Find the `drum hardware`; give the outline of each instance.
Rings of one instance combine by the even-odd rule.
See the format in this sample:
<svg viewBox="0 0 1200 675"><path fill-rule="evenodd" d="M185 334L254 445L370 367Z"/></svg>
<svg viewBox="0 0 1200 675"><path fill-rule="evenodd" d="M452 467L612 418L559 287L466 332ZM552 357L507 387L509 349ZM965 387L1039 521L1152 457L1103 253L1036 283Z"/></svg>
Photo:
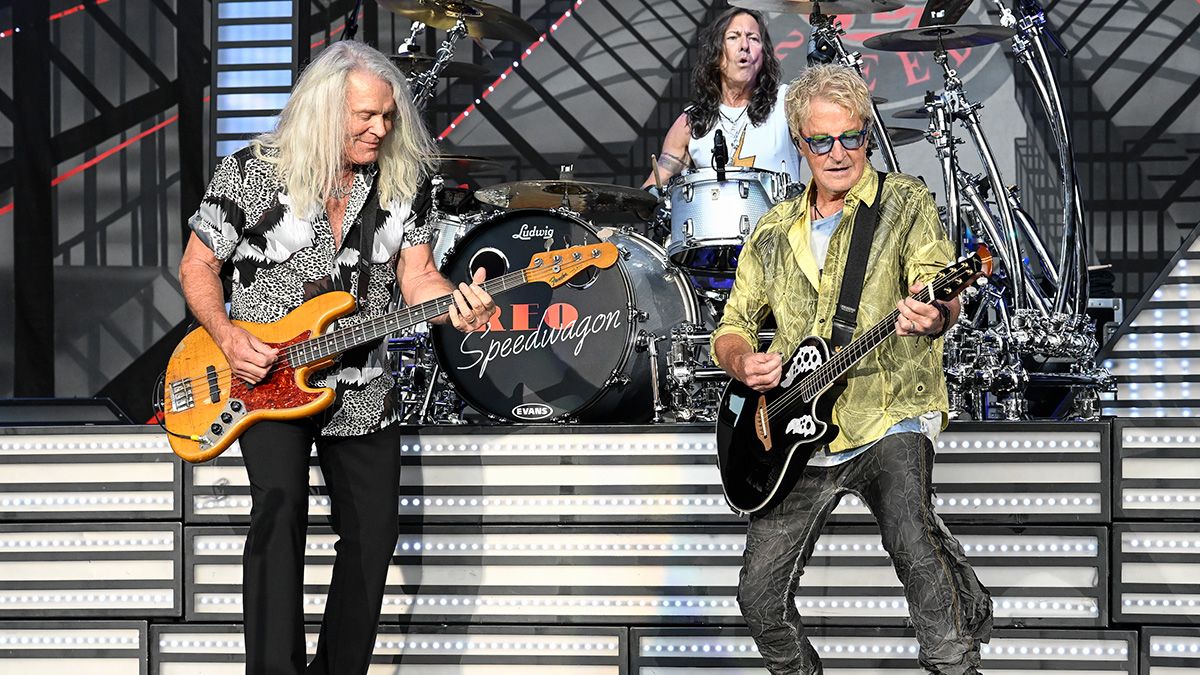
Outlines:
<svg viewBox="0 0 1200 675"><path fill-rule="evenodd" d="M511 12L479 0L378 0L380 6L386 10L433 28L451 30L462 23L466 34L473 38L487 38L531 43L539 39L539 33L527 22Z"/></svg>
<svg viewBox="0 0 1200 675"><path fill-rule="evenodd" d="M955 24L966 12L973 0L928 0L918 26Z"/></svg>
<svg viewBox="0 0 1200 675"><path fill-rule="evenodd" d="M853 69L865 79L861 53L847 51L841 37L846 33L835 14L851 13L841 9L840 4L836 9L828 3L814 3L809 20L812 27L811 41L828 45L833 55L833 62ZM895 152L895 148L877 103L872 96L871 109L872 132L879 150L889 171L898 172L901 168ZM822 13L822 7L834 11L834 15ZM869 3L874 7L882 7L884 3ZM877 11L891 11L888 9L871 9L870 13ZM790 2L789 4L798 5L811 3ZM886 3L890 5L900 3Z"/></svg>
<svg viewBox="0 0 1200 675"><path fill-rule="evenodd" d="M1049 60L1043 39L1048 39L1065 57L1069 52L1049 28L1044 9L1036 0L1024 0L1018 5L1021 16L1019 20L1000 2L1001 26L1017 29L1013 44L1014 57L1028 70L1054 137L1058 151L1063 203L1063 221L1064 229L1060 250L1060 275L1064 281L1059 287L1053 302L1054 311L1085 315L1087 304L1087 262L1082 195L1076 176L1071 133L1059 93L1059 86L1055 72Z"/></svg>
<svg viewBox="0 0 1200 675"><path fill-rule="evenodd" d="M636 348L640 351L648 351L651 367L652 412L651 423L660 423L664 421L663 414L669 407L662 401L662 384L660 377L658 365L660 361L657 344L667 336L652 335L642 330L639 334Z"/></svg>
<svg viewBox="0 0 1200 675"><path fill-rule="evenodd" d="M959 24L960 25L936 25L893 31L873 36L863 41L864 47L883 51L906 52L935 52L983 46L1004 41L1012 38L1016 31L1003 26Z"/></svg>
<svg viewBox="0 0 1200 675"><path fill-rule="evenodd" d="M430 67L421 73L415 69L408 71L410 87L414 104L421 111L435 92L437 78L450 67L456 43L464 37L487 38L532 42L538 39L538 32L524 20L508 11L478 0L378 0L380 7L413 21L408 39L402 44L398 67L407 60L415 65L425 59L404 56L415 51L416 38L428 27L447 29L447 35L440 45ZM453 68L470 72L469 63Z"/></svg>
<svg viewBox="0 0 1200 675"><path fill-rule="evenodd" d="M928 109L924 107L918 109L901 111L892 113L892 117L898 119L928 119L930 113Z"/></svg>
<svg viewBox="0 0 1200 675"><path fill-rule="evenodd" d="M805 14L824 12L830 14L868 14L893 11L903 7L903 3L897 0L830 0L814 1L792 0L731 0L730 5L756 10L762 12Z"/></svg>
<svg viewBox="0 0 1200 675"><path fill-rule="evenodd" d="M632 213L647 213L657 205L657 199L646 191L635 188L612 184L560 179L556 180L529 180L503 183L478 190L475 195L476 200L505 209L520 209L527 208L544 209L567 208L573 213L589 217L597 213L627 212Z"/></svg>
<svg viewBox="0 0 1200 675"><path fill-rule="evenodd" d="M432 71L437 62L436 58L422 53L410 51L389 55L389 60L408 77L415 77L426 71ZM477 79L495 76L486 67L472 63L457 61L450 61L445 63L438 69L436 77Z"/></svg>
<svg viewBox="0 0 1200 675"><path fill-rule="evenodd" d="M926 133L924 130L907 127L899 127L893 126L887 128L886 132L889 139L894 147L898 147L910 144L924 139Z"/></svg>
<svg viewBox="0 0 1200 675"><path fill-rule="evenodd" d="M1032 1L1020 7L1020 20L1001 5L1001 26L939 26L885 34L865 41L866 46L895 51L933 51L934 61L943 68L945 86L942 94L927 96L924 114L929 120L928 138L938 153L946 189L945 220L955 240L964 246L973 235L993 243L1006 268L997 285L980 298L975 321L947 334L945 355L952 405L961 413L982 417L995 413L1012 420L1027 414L1026 386L1066 386L1074 415L1094 415L1099 392L1112 390L1112 376L1094 362L1099 345L1086 310L1085 244L1083 238L1081 198L1070 153L1069 134L1056 83L1038 31L1045 21L1044 11ZM1064 232L1057 261L1051 256L1036 223L1022 207L1018 187L1004 186L979 120L980 104L969 101L956 72L947 65L946 49L991 44L1011 37L1017 60L1030 69L1035 86L1059 148L1064 207ZM953 134L953 122L962 123L985 168L981 175L968 174L959 167L955 147L964 141ZM1068 359L1071 374L1028 372L1025 365L1054 359ZM896 115L919 118L920 110ZM1030 251L1028 265L1023 251Z"/></svg>

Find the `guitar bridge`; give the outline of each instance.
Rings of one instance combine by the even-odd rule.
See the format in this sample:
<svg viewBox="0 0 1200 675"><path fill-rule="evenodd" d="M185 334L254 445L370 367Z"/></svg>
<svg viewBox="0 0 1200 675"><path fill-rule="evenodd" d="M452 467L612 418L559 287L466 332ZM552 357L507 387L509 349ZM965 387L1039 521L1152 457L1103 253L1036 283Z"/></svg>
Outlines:
<svg viewBox="0 0 1200 675"><path fill-rule="evenodd" d="M178 412L188 410L195 406L195 400L191 378L186 378L174 381L169 384L170 390L171 412Z"/></svg>
<svg viewBox="0 0 1200 675"><path fill-rule="evenodd" d="M765 451L770 451L772 448L772 442L770 433L769 418L767 409L765 396L760 396L754 414L754 422L756 434Z"/></svg>

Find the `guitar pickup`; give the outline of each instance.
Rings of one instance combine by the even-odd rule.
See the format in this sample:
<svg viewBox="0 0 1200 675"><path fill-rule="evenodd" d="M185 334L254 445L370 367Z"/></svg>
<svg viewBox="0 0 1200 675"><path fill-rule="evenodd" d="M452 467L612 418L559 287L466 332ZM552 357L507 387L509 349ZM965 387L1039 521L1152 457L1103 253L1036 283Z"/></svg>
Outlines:
<svg viewBox="0 0 1200 675"><path fill-rule="evenodd" d="M209 397L210 403L218 403L220 400L220 390L217 372L215 367L210 365L206 369L206 375L209 391Z"/></svg>
<svg viewBox="0 0 1200 675"><path fill-rule="evenodd" d="M249 411L243 402L238 399L230 399L216 417L206 433L200 437L199 446L206 449L214 446L225 433L238 421L247 416Z"/></svg>

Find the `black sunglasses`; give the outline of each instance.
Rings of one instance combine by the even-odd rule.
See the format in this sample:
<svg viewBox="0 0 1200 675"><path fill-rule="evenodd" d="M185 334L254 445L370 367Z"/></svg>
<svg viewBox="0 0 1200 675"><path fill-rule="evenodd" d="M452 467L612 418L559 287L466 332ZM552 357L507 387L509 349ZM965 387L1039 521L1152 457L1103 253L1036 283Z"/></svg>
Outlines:
<svg viewBox="0 0 1200 675"><path fill-rule="evenodd" d="M824 135L819 135L812 137L801 137L808 145L811 152L818 155L824 155L832 151L835 141L839 141L846 150L850 151L855 150L863 146L869 137L869 124L860 130L845 132L838 136ZM793 139L795 143L799 145L799 139Z"/></svg>

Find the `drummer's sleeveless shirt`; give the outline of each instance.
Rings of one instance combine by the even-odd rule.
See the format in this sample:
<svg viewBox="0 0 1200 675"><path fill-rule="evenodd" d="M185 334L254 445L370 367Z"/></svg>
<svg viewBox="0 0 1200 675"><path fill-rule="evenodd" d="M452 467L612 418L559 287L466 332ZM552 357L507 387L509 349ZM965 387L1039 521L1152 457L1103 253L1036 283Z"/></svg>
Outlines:
<svg viewBox="0 0 1200 675"><path fill-rule="evenodd" d="M747 107L735 108L721 104L721 114L711 130L699 139L689 138L688 150L695 168L712 167L715 130L722 129L727 146L728 166L744 166L777 172L783 171L785 166L792 182L800 182L800 155L791 140L784 110L785 84L780 87L774 107L766 120L759 127L750 123Z"/></svg>

